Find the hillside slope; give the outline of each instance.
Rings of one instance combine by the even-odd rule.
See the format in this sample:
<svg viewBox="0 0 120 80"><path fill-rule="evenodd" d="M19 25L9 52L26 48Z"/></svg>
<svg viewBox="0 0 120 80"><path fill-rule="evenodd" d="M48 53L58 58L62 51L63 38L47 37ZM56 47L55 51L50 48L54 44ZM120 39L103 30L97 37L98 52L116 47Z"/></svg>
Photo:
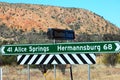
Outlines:
<svg viewBox="0 0 120 80"><path fill-rule="evenodd" d="M13 29L15 28L17 29L21 29L25 31L32 31L30 30L34 29L38 31L40 30L47 31L48 28L55 28L70 29L74 29L76 32L77 33L97 34L120 34L120 29L108 21L103 18L103 17L96 14L90 11L83 9L71 8L67 8L51 6L38 5L26 4L14 4L4 3L0 3L0 23L1 25L4 24L9 27Z"/></svg>

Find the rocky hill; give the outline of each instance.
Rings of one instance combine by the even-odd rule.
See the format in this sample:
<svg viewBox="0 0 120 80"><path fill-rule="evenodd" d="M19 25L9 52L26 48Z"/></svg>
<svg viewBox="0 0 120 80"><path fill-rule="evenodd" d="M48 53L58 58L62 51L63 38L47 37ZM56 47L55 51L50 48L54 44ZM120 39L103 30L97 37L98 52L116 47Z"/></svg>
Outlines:
<svg viewBox="0 0 120 80"><path fill-rule="evenodd" d="M21 29L25 31L29 31L34 28L36 30L40 30L47 31L48 28L58 28L69 29L73 29L78 33L98 34L118 34L120 33L120 29L108 21L103 18L103 17L92 12L84 9L70 8L59 7L51 6L38 5L26 4L14 4L4 3L0 3L0 23L3 24L3 23L9 27L12 28Z"/></svg>
<svg viewBox="0 0 120 80"><path fill-rule="evenodd" d="M27 43L31 44L32 43L36 44L41 43L54 42L51 40L47 39L46 32L48 28L56 28L67 29L71 29L75 30L76 36L75 40L73 41L106 41L104 40L111 41L120 41L120 30L118 27L106 20L102 16L98 15L95 13L85 9L79 8L70 8L51 6L40 5L26 4L16 4L4 3L0 3L0 46L6 44L22 44ZM9 62L6 64L12 64L13 61L12 61L8 61L12 59L9 56L5 59L2 55L0 58L0 63L1 65L2 61L1 59L6 60ZM13 60L15 60L14 58Z"/></svg>

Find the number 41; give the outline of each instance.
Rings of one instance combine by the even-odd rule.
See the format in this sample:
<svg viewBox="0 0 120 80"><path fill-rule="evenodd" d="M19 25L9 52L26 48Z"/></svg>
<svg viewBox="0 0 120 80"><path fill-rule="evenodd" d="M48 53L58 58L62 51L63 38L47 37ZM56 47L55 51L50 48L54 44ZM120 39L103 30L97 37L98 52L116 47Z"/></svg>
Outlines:
<svg viewBox="0 0 120 80"><path fill-rule="evenodd" d="M6 50L9 52L12 52L12 47L10 47Z"/></svg>

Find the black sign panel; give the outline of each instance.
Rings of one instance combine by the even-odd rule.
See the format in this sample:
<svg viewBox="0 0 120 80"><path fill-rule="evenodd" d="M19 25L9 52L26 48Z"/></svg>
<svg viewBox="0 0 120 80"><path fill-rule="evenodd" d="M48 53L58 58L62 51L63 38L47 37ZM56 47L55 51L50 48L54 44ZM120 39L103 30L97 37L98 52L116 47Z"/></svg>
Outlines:
<svg viewBox="0 0 120 80"><path fill-rule="evenodd" d="M59 29L52 28L48 29L48 33L47 31L48 37L49 39L53 39L66 40L71 40L75 39L75 34L73 30L67 30Z"/></svg>

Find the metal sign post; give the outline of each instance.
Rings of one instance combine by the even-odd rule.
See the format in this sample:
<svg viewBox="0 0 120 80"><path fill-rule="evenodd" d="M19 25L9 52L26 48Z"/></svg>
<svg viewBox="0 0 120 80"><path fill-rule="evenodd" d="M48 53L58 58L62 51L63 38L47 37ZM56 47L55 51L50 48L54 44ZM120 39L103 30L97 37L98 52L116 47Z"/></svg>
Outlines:
<svg viewBox="0 0 120 80"><path fill-rule="evenodd" d="M54 64L54 80L56 80L56 64ZM54 42L54 45L56 43L55 38L53 42Z"/></svg>
<svg viewBox="0 0 120 80"><path fill-rule="evenodd" d="M56 80L56 65L54 63L54 80Z"/></svg>
<svg viewBox="0 0 120 80"><path fill-rule="evenodd" d="M27 67L28 71L28 80L30 80L30 67L28 63Z"/></svg>
<svg viewBox="0 0 120 80"><path fill-rule="evenodd" d="M2 68L0 68L0 80L2 80Z"/></svg>
<svg viewBox="0 0 120 80"><path fill-rule="evenodd" d="M90 80L90 64L88 64L88 80Z"/></svg>
<svg viewBox="0 0 120 80"><path fill-rule="evenodd" d="M71 80L73 80L72 69L72 65L70 65L70 72Z"/></svg>
<svg viewBox="0 0 120 80"><path fill-rule="evenodd" d="M71 80L73 80L72 68L72 65L70 63L70 72ZM67 42L68 44L68 39Z"/></svg>

